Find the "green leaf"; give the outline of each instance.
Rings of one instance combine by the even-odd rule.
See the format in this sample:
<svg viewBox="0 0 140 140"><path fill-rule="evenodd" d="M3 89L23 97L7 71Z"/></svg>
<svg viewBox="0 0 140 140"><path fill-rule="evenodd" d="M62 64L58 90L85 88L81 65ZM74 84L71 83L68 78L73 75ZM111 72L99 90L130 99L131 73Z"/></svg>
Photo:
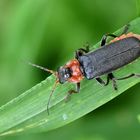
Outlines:
<svg viewBox="0 0 140 140"><path fill-rule="evenodd" d="M137 15L140 16L140 0L136 0L136 3Z"/></svg>
<svg viewBox="0 0 140 140"><path fill-rule="evenodd" d="M117 82L118 86L118 91L114 91L111 83L105 87L100 86L95 80L83 80L81 83L81 89L79 94L72 95L70 101L66 103L64 99L66 95L67 91L74 87L74 85L69 83L62 85L59 84L55 91L50 104L50 115L48 115L46 110L47 104L48 99L53 85L55 81L55 76L50 76L45 80L40 83L19 96L0 108L0 135L15 134L21 132L37 132L48 131L65 125L77 119L94 110L98 107L102 105L111 100L125 91L139 82L140 82L140 78L130 78L126 80L119 81ZM139 69L140 61L136 61L136 62L128 65L115 72L115 76L118 77L124 76L133 72L140 73ZM140 18L138 18L129 23L131 24L129 31L139 34L140 32ZM115 33L119 35L122 31L122 28ZM93 47L98 49L99 43Z"/></svg>
<svg viewBox="0 0 140 140"><path fill-rule="evenodd" d="M140 124L140 115L138 115L137 118Z"/></svg>

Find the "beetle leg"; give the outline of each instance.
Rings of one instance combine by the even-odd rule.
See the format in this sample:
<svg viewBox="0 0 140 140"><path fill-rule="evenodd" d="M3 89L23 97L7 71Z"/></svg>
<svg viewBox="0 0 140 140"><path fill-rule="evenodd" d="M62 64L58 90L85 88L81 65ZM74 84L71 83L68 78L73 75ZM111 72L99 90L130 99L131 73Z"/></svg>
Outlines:
<svg viewBox="0 0 140 140"><path fill-rule="evenodd" d="M100 83L101 85L106 86L109 84L110 78L109 73L107 76L107 81L106 82L100 78L101 77L96 78L96 81Z"/></svg>
<svg viewBox="0 0 140 140"><path fill-rule="evenodd" d="M88 53L89 52L89 48L83 49L85 48L79 48L78 51L81 51L83 53Z"/></svg>
<svg viewBox="0 0 140 140"><path fill-rule="evenodd" d="M72 90L69 90L67 95L66 95L65 99L66 103L70 98L73 93L79 93L80 89L80 83L77 83L76 86L76 90L70 89Z"/></svg>
<svg viewBox="0 0 140 140"><path fill-rule="evenodd" d="M83 48L79 48L85 51L85 53L87 53L91 50L89 50L90 46L88 42L87 41L85 45L84 46L84 50Z"/></svg>
<svg viewBox="0 0 140 140"><path fill-rule="evenodd" d="M107 78L107 80L105 84L106 87L109 83L110 79L109 74L108 73Z"/></svg>
<svg viewBox="0 0 140 140"><path fill-rule="evenodd" d="M97 80L96 81L102 85L105 85L105 82L99 77L95 79Z"/></svg>
<svg viewBox="0 0 140 140"><path fill-rule="evenodd" d="M107 86L108 85L110 80L112 80L113 84L114 91L115 90L117 90L116 80L118 80L114 77L113 73L109 73L107 76L107 81L105 83L100 77L96 78L97 82L98 82L102 85Z"/></svg>
<svg viewBox="0 0 140 140"><path fill-rule="evenodd" d="M105 83L100 77L96 78L96 81L100 83L101 85L106 86L108 85L110 80L112 80L113 84L114 91L115 90L117 90L116 79L113 74L114 73L109 73L107 76L107 81Z"/></svg>
<svg viewBox="0 0 140 140"><path fill-rule="evenodd" d="M89 51L89 45L86 45L86 48L79 48L75 53L75 58L78 59L78 57L83 55L84 53L88 53Z"/></svg>
<svg viewBox="0 0 140 140"><path fill-rule="evenodd" d="M109 37L109 36L114 38L118 37L118 36L113 34L107 33L109 34L105 34L102 38L101 42L101 46L104 46L106 43L107 37ZM120 36L127 33L129 29L130 25L131 24L126 24L124 28L122 33L120 34L122 35L118 35Z"/></svg>
<svg viewBox="0 0 140 140"><path fill-rule="evenodd" d="M112 82L114 90L117 90L116 78L114 77L113 73L109 73L108 75L110 80L112 80Z"/></svg>
<svg viewBox="0 0 140 140"><path fill-rule="evenodd" d="M108 37L110 36L111 37L116 38L117 36L113 34L107 33L109 34L105 34L102 38L101 43L101 47L105 45Z"/></svg>
<svg viewBox="0 0 140 140"><path fill-rule="evenodd" d="M118 78L114 78L117 80L122 80L127 79L133 77L140 77L140 74L137 74L133 73L124 77Z"/></svg>
<svg viewBox="0 0 140 140"><path fill-rule="evenodd" d="M128 32L130 25L131 24L126 24L123 31L121 35L126 34Z"/></svg>

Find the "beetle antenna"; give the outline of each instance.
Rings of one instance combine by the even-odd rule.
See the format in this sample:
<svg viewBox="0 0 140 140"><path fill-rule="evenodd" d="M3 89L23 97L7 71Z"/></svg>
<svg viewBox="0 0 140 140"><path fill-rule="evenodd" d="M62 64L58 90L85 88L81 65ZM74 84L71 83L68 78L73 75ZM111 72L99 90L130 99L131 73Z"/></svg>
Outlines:
<svg viewBox="0 0 140 140"><path fill-rule="evenodd" d="M56 72L52 70L50 70L46 68L33 63L29 62L27 63L32 66L40 69L46 71L55 75L56 77Z"/></svg>
<svg viewBox="0 0 140 140"><path fill-rule="evenodd" d="M60 81L56 80L55 84L54 84L51 92L48 100L47 107L47 112L49 116L49 109L50 101L55 89L56 89L56 87L59 82Z"/></svg>
<svg viewBox="0 0 140 140"><path fill-rule="evenodd" d="M50 70L46 68L30 62L27 62L28 64L32 66L40 69L48 72L53 74L57 77L58 77L58 76L57 72L56 72L52 70ZM59 82L58 78L57 80L56 78L56 81L53 86L48 100L47 107L47 112L49 116L49 109L50 101L55 89L56 89L56 87Z"/></svg>

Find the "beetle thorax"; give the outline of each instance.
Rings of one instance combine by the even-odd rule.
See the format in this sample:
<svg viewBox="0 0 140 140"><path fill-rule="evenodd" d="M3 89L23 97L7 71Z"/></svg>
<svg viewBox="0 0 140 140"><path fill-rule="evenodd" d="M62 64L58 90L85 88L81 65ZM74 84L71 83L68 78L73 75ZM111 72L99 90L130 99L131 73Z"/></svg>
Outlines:
<svg viewBox="0 0 140 140"><path fill-rule="evenodd" d="M68 80L68 82L77 83L78 83L84 78L80 68L80 64L78 60L74 59L70 61L66 64L66 67L70 68L71 72L71 76Z"/></svg>

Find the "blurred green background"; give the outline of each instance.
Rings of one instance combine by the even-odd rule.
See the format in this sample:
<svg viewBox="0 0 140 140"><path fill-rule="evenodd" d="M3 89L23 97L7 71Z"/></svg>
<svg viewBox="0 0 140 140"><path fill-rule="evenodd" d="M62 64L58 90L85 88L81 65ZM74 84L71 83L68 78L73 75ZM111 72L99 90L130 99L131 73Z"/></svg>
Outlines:
<svg viewBox="0 0 140 140"><path fill-rule="evenodd" d="M49 75L35 68L29 66L23 61L30 61L49 68L52 69L57 69L58 66L62 65L67 61L72 58L75 50L83 46L87 42L93 45L100 41L103 34L113 32L138 16L137 6L135 0L118 0L116 1L110 0L68 0L6 0L1 0L0 3L0 105L4 104L41 81ZM18 140L26 139L27 140L49 139L86 140L119 140L117 139L126 140L140 140L140 126L137 118L140 113L139 107L140 105L139 98L140 100L140 84L138 84L110 102L92 112L78 120L68 125L49 132L36 134L29 134L14 136L1 137L0 139L5 140L9 139Z"/></svg>

